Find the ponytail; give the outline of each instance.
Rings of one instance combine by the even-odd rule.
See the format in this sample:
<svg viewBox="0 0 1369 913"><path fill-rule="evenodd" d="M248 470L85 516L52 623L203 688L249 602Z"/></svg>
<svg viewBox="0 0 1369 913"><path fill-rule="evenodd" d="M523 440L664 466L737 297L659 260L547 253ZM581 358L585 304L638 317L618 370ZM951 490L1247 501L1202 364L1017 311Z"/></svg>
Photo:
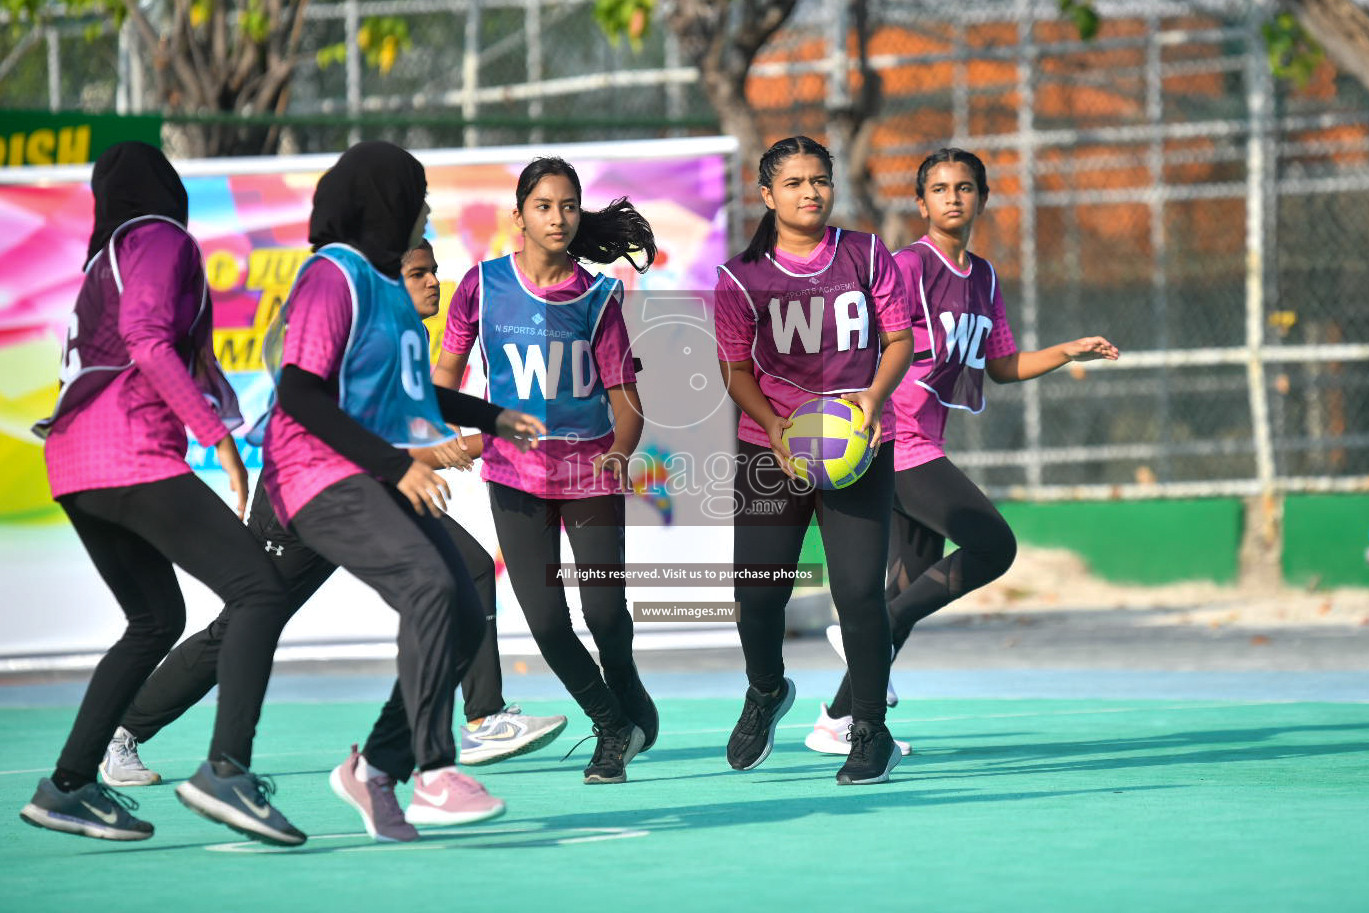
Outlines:
<svg viewBox="0 0 1369 913"><path fill-rule="evenodd" d="M775 248L778 236L775 211L767 208L748 246L741 256L742 261L748 263L758 261L763 257L772 254Z"/></svg>
<svg viewBox="0 0 1369 913"><path fill-rule="evenodd" d="M757 184L762 187L772 188L775 175L786 160L797 155L811 155L822 161L830 178L833 172L833 162L830 152L822 145L809 137L800 135L781 140L772 145L761 157L758 166ZM740 257L743 262L753 262L773 254L778 238L775 211L768 209L762 218L750 243Z"/></svg>
<svg viewBox="0 0 1369 913"><path fill-rule="evenodd" d="M606 265L624 257L638 273L645 273L655 259L657 247L650 224L632 205L626 197L621 197L599 212L581 209L579 228L566 253L572 258ZM573 166L559 157L541 157L530 162L520 174L515 193L517 209L521 211L528 197L541 179L550 175L562 175L571 182L578 201L583 198L581 183ZM640 266L629 254L643 252L645 262Z"/></svg>
<svg viewBox="0 0 1369 913"><path fill-rule="evenodd" d="M625 196L614 201L600 211L581 210L579 228L567 252L574 259L609 264L621 258L626 259L638 273L645 273L654 261L657 249L651 225ZM630 255L635 252L643 252L645 262L640 265Z"/></svg>

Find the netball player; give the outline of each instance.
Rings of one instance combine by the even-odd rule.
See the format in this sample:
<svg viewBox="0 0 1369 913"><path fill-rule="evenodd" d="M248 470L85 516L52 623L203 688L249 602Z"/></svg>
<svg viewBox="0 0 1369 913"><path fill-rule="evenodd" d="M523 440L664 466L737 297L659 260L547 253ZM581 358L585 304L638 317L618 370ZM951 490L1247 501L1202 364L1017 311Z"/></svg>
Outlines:
<svg viewBox="0 0 1369 913"><path fill-rule="evenodd" d="M715 310L719 356L727 390L740 409L733 561L738 568L793 568L815 511L826 551L830 587L851 661L854 694L849 756L836 778L843 785L884 782L901 756L885 725L884 695L891 653L889 623L882 596L884 561L893 491L893 452L882 446L864 475L845 489L819 492L795 482L782 435L796 406L819 395L839 395L859 406L876 442L893 433L882 420L887 400L908 367L912 352L907 297L891 256L878 237L828 226L833 200L832 161L825 147L800 135L776 143L760 158L758 181L767 210L747 250L720 267ZM794 685L783 673L784 610L792 591L792 577L776 583L737 585L738 619L749 685L726 751L734 769L753 770L770 754L777 722L794 703Z"/></svg>
<svg viewBox="0 0 1369 913"><path fill-rule="evenodd" d="M154 826L131 815L138 803L97 782L97 764L124 712L145 680L181 636L186 611L173 566L179 566L213 590L236 615L253 620L278 616L287 599L285 589L254 539L239 521L246 507L247 476L229 428L241 423L235 398L211 353L212 311L200 248L187 232L188 198L179 176L157 148L131 141L113 146L101 155L91 173L96 216L82 284L64 348L61 392L53 416L34 427L43 438L50 488L126 617L129 626L96 667L52 777L43 779L20 815L27 823L67 833L117 840L141 840L152 836ZM202 445L214 451L238 499L238 516L192 472L186 460L188 426ZM233 782L257 812L277 828L289 826L268 801L269 790L244 765ZM226 694L225 718L253 728L261 705L237 690ZM269 653L263 664L250 656L240 668L221 670L224 681L269 674ZM216 727L210 758L225 763L232 749Z"/></svg>
<svg viewBox="0 0 1369 913"><path fill-rule="evenodd" d="M425 332L400 279L402 255L421 238L427 215L425 174L419 162L398 146L368 141L351 147L318 182L308 232L315 252L296 279L267 347L279 353L275 404L265 431L262 480L277 517L310 549L374 588L399 615L398 656L399 680L368 740L366 761L396 780L419 770L407 818L414 823L458 823L501 813L504 805L458 769L452 727L453 693L484 633L484 616L464 561L439 522L450 490L434 470L401 449L438 443L452 437L445 423L470 424L528 445L541 424L472 397L434 391L429 377ZM181 801L202 814L267 842L299 844L304 834L270 832L252 820L257 810L238 796L229 770L208 762L176 790ZM237 617L227 627L220 659L220 718L236 639L241 653L272 654L280 628L245 626ZM253 730L237 726L235 759L250 755Z"/></svg>
<svg viewBox="0 0 1369 913"><path fill-rule="evenodd" d="M917 175L917 204L929 227L926 235L893 256L913 303L913 336L918 358L891 399L897 430L894 449L896 500L889 555L887 598L895 650L903 646L916 623L954 600L997 578L1013 564L1017 545L1010 528L983 492L947 458L944 448L944 427L950 409L978 413L984 408L983 377L1005 384L1036 378L1073 361L1119 358L1118 349L1102 336L1089 336L1031 352L1018 352L1007 317L1001 290L992 264L968 250L975 219L982 213L990 192L985 167L978 157L962 149L943 148L923 161ZM824 706L805 744L820 752L841 754L849 750L840 733L843 718L853 713L853 680L848 674L830 705ZM947 538L959 546L950 555L942 555Z"/></svg>
<svg viewBox="0 0 1369 913"><path fill-rule="evenodd" d="M466 274L454 295L434 380L440 386L458 388L472 348L480 344L491 400L505 401L545 419L548 436L539 449L523 452L485 436L482 475L489 484L494 523L513 588L543 657L592 722L598 744L583 779L590 784L625 782L627 762L657 739L658 714L638 675L632 655L633 630L621 572L625 559L624 499L628 462L644 426L633 361L622 315L622 282L586 271L579 260L608 264L626 256L641 272L649 267L657 250L649 224L624 198L599 211L581 209L581 184L574 168L559 158L541 158L526 166L517 181L513 218L524 239L519 252L479 264ZM561 566L560 535L564 527L577 564L607 571L607 585L580 585L583 614L599 652L603 673L573 631L563 585L554 573ZM629 257L639 250L644 257L640 266Z"/></svg>
<svg viewBox="0 0 1369 913"><path fill-rule="evenodd" d="M567 725L565 716L531 717L504 701L494 618L495 596L495 566L489 555L466 530L445 514L439 519L470 571L486 617L486 635L462 683L468 724L461 732L460 759L462 764L487 764L536 750L552 742ZM174 649L141 688L108 746L98 772L106 784L123 787L153 785L161 781L160 775L143 764L137 746L150 740L208 693L216 681L217 658L231 615L227 609L205 629L189 637ZM336 566L300 542L293 532L278 520L263 486L258 486L247 523L289 590L288 612L297 611L335 571ZM360 811L368 831L379 840L417 840L417 833L401 811L393 792L399 780L372 766L362 764L365 755L357 755L346 769L360 785L343 782L342 797ZM436 314L436 262L426 241L404 256L403 279L420 318ZM432 454L436 447L411 450L412 455L433 465L444 465Z"/></svg>

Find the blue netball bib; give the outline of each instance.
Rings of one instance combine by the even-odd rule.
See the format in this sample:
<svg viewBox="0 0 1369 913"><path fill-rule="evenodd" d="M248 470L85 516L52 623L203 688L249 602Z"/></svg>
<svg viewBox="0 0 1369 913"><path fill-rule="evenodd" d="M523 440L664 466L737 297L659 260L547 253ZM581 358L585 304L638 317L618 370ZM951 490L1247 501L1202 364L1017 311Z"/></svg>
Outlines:
<svg viewBox="0 0 1369 913"><path fill-rule="evenodd" d="M547 425L549 439L588 440L601 437L614 430L608 395L599 376L592 352L593 341L606 307L620 291L622 282L600 275L582 295L570 301L552 302L532 294L522 283L511 256L480 263L480 295L479 310L480 342L488 379L490 401L508 405L538 417Z"/></svg>
<svg viewBox="0 0 1369 913"><path fill-rule="evenodd" d="M352 325L338 376L340 407L365 428L398 447L429 446L455 437L443 420L431 380L427 332L403 284L378 272L360 252L345 244L330 244L320 249L301 266L301 273L317 260L325 259L339 267L347 280L352 301ZM264 346L264 357L274 377L279 375L282 336L288 324L290 303L288 299ZM248 440L265 429L265 416Z"/></svg>

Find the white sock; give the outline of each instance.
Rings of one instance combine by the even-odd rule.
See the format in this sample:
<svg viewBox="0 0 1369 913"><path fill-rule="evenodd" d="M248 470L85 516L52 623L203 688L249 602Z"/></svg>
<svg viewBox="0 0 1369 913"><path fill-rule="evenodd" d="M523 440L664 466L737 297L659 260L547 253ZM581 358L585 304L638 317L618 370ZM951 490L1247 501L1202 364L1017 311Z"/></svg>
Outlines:
<svg viewBox="0 0 1369 913"><path fill-rule="evenodd" d="M388 776L385 772L371 766L362 755L355 769L355 778L360 782L365 782L370 779Z"/></svg>
<svg viewBox="0 0 1369 913"><path fill-rule="evenodd" d="M447 771L457 771L458 767L454 766L439 768L426 771L422 771L418 773L419 780L425 785L435 780Z"/></svg>

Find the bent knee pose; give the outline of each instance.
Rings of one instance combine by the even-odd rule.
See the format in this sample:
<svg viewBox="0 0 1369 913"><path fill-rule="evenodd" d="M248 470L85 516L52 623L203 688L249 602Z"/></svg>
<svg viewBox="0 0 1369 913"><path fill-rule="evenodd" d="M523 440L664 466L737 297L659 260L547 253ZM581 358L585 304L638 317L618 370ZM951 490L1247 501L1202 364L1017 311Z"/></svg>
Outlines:
<svg viewBox="0 0 1369 913"><path fill-rule="evenodd" d="M440 385L458 388L472 347L479 343L486 368L490 398L512 402L546 420L548 437L541 448L522 454L500 441L473 442L471 449L483 453L482 477L488 482L495 527L513 588L543 657L592 722L598 745L585 774L585 783L618 783L626 780L625 764L656 740L657 712L637 673L632 652L633 630L621 574L609 586L580 586L584 618L599 651L601 669L573 631L563 584L548 578L548 569L561 565L560 536L564 527L577 564L620 569L625 561L624 498L628 459L639 442L644 420L622 310L622 282L587 271L578 260L608 263L642 250L644 272L656 255L650 225L624 198L599 211L582 210L580 180L568 162L551 158L535 160L521 172L516 191L514 218L525 242L519 252L479 264L466 274L454 296L434 380Z"/></svg>
<svg viewBox="0 0 1369 913"><path fill-rule="evenodd" d="M794 137L774 144L760 160L759 179L767 211L748 249L721 267L715 296L719 358L729 393L740 408L733 559L738 566L796 564L810 519L816 514L826 552L830 587L851 660L855 710L851 730L852 753L836 777L841 785L884 782L900 756L886 728L884 693L891 653L888 616L883 603L883 569L893 489L893 452L883 445L862 477L841 490L817 491L795 483L782 435L796 406L819 395L840 395L859 406L876 442L893 433L881 420L887 399L907 368L912 351L907 297L890 255L878 237L828 226L833 199L832 162L826 149L807 137ZM784 610L792 591L792 580L779 584L737 585L738 621L749 683L741 715L726 748L730 765L739 770L755 769L771 753L776 725L794 702L794 685L783 673Z"/></svg>
<svg viewBox="0 0 1369 913"><path fill-rule="evenodd" d="M983 492L950 461L944 450L945 420L952 409L977 414L984 409L983 377L1006 384L1038 377L1072 361L1119 358L1118 349L1101 336L1086 337L1030 352L1017 351L993 265L967 249L975 220L982 213L989 194L986 170L979 158L963 149L945 148L926 158L917 172L917 204L929 227L925 236L893 255L911 298L916 360L891 399L897 430L894 447L896 503L889 550L887 598L895 650L901 649L918 622L964 595L996 579L1012 565L1017 543L1009 526ZM852 713L852 681L847 675L829 706L823 707L807 744L824 753L843 753L850 748L835 733L840 720ZM947 539L958 547L948 555L943 552Z"/></svg>
<svg viewBox="0 0 1369 913"><path fill-rule="evenodd" d="M95 221L82 285L64 349L61 393L53 416L34 427L44 443L50 488L128 620L128 628L97 665L52 776L44 779L20 815L29 823L57 831L116 840L139 840L152 836L154 826L129 814L138 804L97 782L97 767L110 737L141 685L182 634L186 607L172 566L178 566L207 585L235 612L250 617L276 617L287 599L282 583L240 518L246 506L247 476L229 428L241 423L235 398L214 358L211 345L212 311L200 248L186 230L188 199L180 178L159 150L141 143L121 143L104 152L92 170ZM187 426L202 445L215 451L238 498L238 517L186 465ZM254 727L260 707L247 700L231 705L241 724ZM225 761L231 749L216 730L210 758ZM249 774L244 784L261 808L271 809ZM247 671L266 679L270 655Z"/></svg>
<svg viewBox="0 0 1369 913"><path fill-rule="evenodd" d="M531 717L504 700L495 619L495 566L492 558L464 528L446 514L438 518L469 570L486 619L486 632L461 684L467 725L461 733L460 759L463 764L486 764L533 751L550 743L565 728L565 716ZM232 606L228 607L203 630L187 638L172 651L141 688L109 743L99 773L109 786L148 786L162 781L160 775L145 766L137 750L206 695L217 682L217 662L224 634L233 617ZM307 547L276 516L263 486L258 486L247 523L288 589L290 597L285 613L293 616L332 575L337 566ZM431 246L425 241L405 255L403 266L405 284L420 318L432 317L438 311L436 269ZM419 458L439 466L430 447L412 451Z"/></svg>
<svg viewBox="0 0 1369 913"><path fill-rule="evenodd" d="M262 482L277 517L311 550L374 588L399 616L398 681L367 742L386 758L370 758L392 782L419 770L409 821L453 823L501 813L504 806L458 770L452 726L453 692L484 632L484 618L467 567L439 521L449 490L439 476L405 449L443 442L451 436L446 423L465 423L528 444L541 428L540 423L469 396L436 393L428 376L425 332L400 278L402 257L420 238L427 218L425 171L416 159L392 143L368 142L351 147L318 182L310 222L311 258L302 266L267 344L276 374L276 399L264 431ZM243 825L230 770L207 764L176 790L182 801L206 816L237 828ZM235 617L227 626L219 660L220 725L235 657L273 652L280 630L260 628ZM364 776L363 789L345 794L371 828L394 796ZM240 753L250 754L253 731L229 723ZM354 773L363 760L355 752L342 766ZM414 839L408 831L393 837L373 831L380 839Z"/></svg>

